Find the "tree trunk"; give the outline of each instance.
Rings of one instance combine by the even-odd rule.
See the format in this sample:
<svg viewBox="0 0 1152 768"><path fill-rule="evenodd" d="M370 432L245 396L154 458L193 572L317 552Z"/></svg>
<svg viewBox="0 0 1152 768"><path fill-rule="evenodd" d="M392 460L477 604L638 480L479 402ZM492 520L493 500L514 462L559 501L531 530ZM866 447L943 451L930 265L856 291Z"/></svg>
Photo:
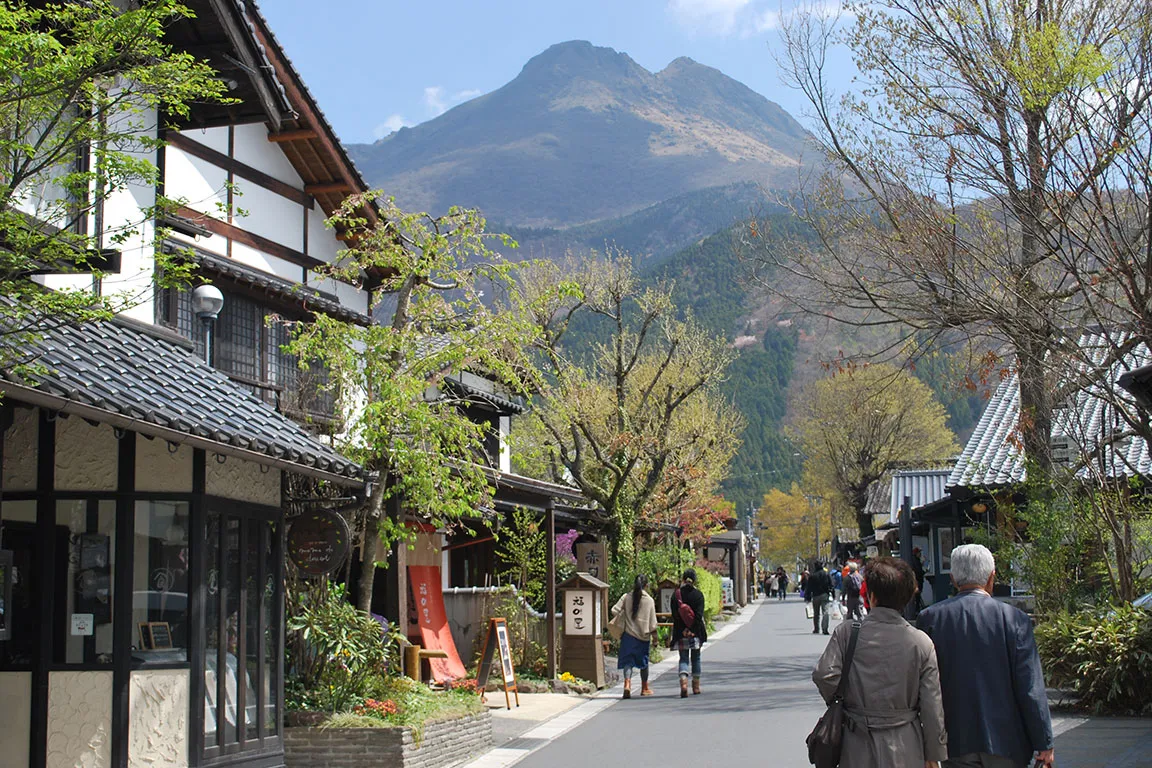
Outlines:
<svg viewBox="0 0 1152 768"><path fill-rule="evenodd" d="M1032 462L1032 467L1042 475L1050 473L1052 463L1051 444L1052 408L1045 375L1045 356L1048 344L1034 337L1017 343L1020 409L1019 416L1019 433L1026 457Z"/></svg>
<svg viewBox="0 0 1152 768"><path fill-rule="evenodd" d="M357 608L366 612L371 612L376 564L376 554L379 526L378 518L369 513L365 521L364 539L360 574L357 595Z"/></svg>
<svg viewBox="0 0 1152 768"><path fill-rule="evenodd" d="M369 499L368 509L365 516L365 524L361 562L361 570L357 592L357 608L366 612L371 612L375 576L377 543L379 539L379 522L383 512L384 496L386 489L386 480L382 479L375 487Z"/></svg>

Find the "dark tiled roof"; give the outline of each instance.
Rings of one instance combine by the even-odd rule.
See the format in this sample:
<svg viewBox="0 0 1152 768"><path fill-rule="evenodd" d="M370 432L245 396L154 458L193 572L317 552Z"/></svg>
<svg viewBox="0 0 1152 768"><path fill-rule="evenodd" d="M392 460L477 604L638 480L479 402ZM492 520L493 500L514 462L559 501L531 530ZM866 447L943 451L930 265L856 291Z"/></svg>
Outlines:
<svg viewBox="0 0 1152 768"><path fill-rule="evenodd" d="M314 439L305 430L207 364L187 346L165 340L145 330L142 324L119 320L62 327L49 332L35 344L39 371L31 373L28 381L0 371L0 378L31 390L1 386L16 400L34 400L38 394L49 395L135 422L142 434L155 433L179 443L182 435L241 452L252 461L278 465L305 474L353 480L362 476L360 467Z"/></svg>
<svg viewBox="0 0 1152 768"><path fill-rule="evenodd" d="M1086 358L1071 373L1094 383L1078 390L1054 411L1051 438L1054 465L1072 468L1081 478L1089 473L1114 477L1152 474L1152 456L1147 443L1139 437L1115 438L1126 429L1111 400L1116 399L1131 404L1133 397L1117 390L1115 383L1124 373L1148 364L1152 357L1143 343L1117 363L1106 366L1107 356L1114 345L1100 334L1084 334L1077 345ZM1014 374L998 386L947 481L948 487L994 487L1022 482L1026 476L1026 462L1017 437L1020 404L1018 377Z"/></svg>
<svg viewBox="0 0 1152 768"><path fill-rule="evenodd" d="M186 253L207 272L227 276L240 283L256 287L303 306L308 311L319 312L350 322L367 325L371 322L371 317L345 307L338 299L313 288L294 283L225 257L213 254L186 243L170 241L164 244L165 251Z"/></svg>
<svg viewBox="0 0 1152 768"><path fill-rule="evenodd" d="M485 405L502 415L521 414L525 412L526 408L522 402L480 389L453 378L445 378L443 382L446 388L450 390L457 396L479 404Z"/></svg>

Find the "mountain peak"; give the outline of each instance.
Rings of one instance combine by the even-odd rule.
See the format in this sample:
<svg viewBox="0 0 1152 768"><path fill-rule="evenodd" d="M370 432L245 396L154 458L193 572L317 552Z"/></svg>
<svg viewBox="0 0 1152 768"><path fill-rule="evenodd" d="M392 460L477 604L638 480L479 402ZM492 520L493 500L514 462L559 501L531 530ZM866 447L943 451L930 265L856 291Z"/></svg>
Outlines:
<svg viewBox="0 0 1152 768"><path fill-rule="evenodd" d="M634 77L641 74L652 76L626 54L608 47L596 46L585 40L573 40L555 44L533 57L526 63L517 79L589 77L593 79L613 79Z"/></svg>

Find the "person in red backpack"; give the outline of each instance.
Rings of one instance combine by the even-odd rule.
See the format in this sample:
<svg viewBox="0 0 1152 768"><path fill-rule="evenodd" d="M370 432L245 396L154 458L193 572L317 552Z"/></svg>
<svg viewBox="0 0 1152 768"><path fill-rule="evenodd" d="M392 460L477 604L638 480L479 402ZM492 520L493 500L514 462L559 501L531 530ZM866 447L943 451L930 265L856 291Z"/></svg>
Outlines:
<svg viewBox="0 0 1152 768"><path fill-rule="evenodd" d="M679 651L679 673L681 698L686 698L688 694L688 681L691 674L693 694L701 694L700 683L701 670L700 649L707 639L705 620L705 602L703 594L696 586L697 576L694 569L690 568L683 573L681 585L673 595L671 606L673 624L669 647Z"/></svg>

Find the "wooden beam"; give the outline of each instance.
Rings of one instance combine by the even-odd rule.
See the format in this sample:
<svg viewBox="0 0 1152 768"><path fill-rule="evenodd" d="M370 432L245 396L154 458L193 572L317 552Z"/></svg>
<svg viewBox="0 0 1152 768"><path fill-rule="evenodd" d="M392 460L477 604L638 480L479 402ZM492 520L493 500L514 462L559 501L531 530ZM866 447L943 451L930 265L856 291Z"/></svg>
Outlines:
<svg viewBox="0 0 1152 768"><path fill-rule="evenodd" d="M351 193L353 189L352 185L346 182L340 181L335 182L330 182L305 185L305 192L311 195L316 195L334 193Z"/></svg>
<svg viewBox="0 0 1152 768"><path fill-rule="evenodd" d="M168 144L225 170L230 171L237 176L261 186L306 208L313 209L315 205L314 199L307 193L270 175L179 133L169 132L167 137Z"/></svg>
<svg viewBox="0 0 1152 768"><path fill-rule="evenodd" d="M320 136L315 130L309 129L294 129L268 134L268 140L275 143L286 142L301 140L312 140L316 139Z"/></svg>
<svg viewBox="0 0 1152 768"><path fill-rule="evenodd" d="M285 260L305 268L314 270L326 263L294 249L210 216L181 205L176 211L178 215L191 219L198 225L215 234L249 246L265 253Z"/></svg>

